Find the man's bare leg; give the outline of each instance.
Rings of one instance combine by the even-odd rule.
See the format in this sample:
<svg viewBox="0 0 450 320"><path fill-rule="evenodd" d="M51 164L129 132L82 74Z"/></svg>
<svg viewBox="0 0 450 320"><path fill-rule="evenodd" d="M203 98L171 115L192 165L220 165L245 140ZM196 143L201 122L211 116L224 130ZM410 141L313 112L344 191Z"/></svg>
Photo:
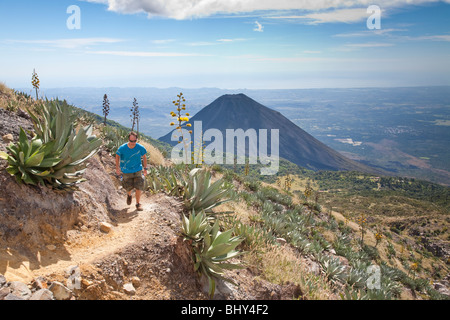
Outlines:
<svg viewBox="0 0 450 320"><path fill-rule="evenodd" d="M141 191L141 190L136 189L135 192L136 200L136 204L139 204L140 203Z"/></svg>

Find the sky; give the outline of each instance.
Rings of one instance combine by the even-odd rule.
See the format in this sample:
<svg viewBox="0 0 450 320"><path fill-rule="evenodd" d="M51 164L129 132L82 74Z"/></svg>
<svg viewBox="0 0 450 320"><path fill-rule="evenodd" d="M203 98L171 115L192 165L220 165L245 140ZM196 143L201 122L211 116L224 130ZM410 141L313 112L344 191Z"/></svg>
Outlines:
<svg viewBox="0 0 450 320"><path fill-rule="evenodd" d="M31 76L34 68L38 74L42 88L77 87L173 87L192 88L213 87L225 89L269 89L379 87L450 85L450 1L418 0L314 0L41 0L0 0L0 81L12 88L31 88Z"/></svg>

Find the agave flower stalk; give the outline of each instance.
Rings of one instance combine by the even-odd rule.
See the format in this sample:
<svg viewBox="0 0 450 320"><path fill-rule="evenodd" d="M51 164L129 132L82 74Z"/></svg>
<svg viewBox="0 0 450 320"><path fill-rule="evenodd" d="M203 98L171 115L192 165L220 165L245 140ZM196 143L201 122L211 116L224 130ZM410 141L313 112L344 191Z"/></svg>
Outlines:
<svg viewBox="0 0 450 320"><path fill-rule="evenodd" d="M40 81L36 72L35 73L35 69L33 69L32 80L31 82L34 89L35 89L36 95L36 100L38 100L38 92L40 85Z"/></svg>
<svg viewBox="0 0 450 320"><path fill-rule="evenodd" d="M106 128L107 124L107 116L109 115L110 109L110 105L109 100L107 96L107 94L105 94L103 100L103 107L102 111L104 116L104 125Z"/></svg>
<svg viewBox="0 0 450 320"><path fill-rule="evenodd" d="M176 97L179 99L172 101L172 102L176 108L176 112L172 111L171 110L170 114L175 120L169 124L172 126L176 126L176 130L180 133L181 140L177 143L184 143L185 149L186 151L190 149L188 145L189 138L184 137L183 128L189 128L193 126L189 123L189 119L190 113L185 112L186 108L185 99L182 92ZM185 164L187 165L189 162L189 156L187 151L186 154L186 160ZM189 130L189 134L193 134L191 130ZM193 144L192 140L190 143Z"/></svg>

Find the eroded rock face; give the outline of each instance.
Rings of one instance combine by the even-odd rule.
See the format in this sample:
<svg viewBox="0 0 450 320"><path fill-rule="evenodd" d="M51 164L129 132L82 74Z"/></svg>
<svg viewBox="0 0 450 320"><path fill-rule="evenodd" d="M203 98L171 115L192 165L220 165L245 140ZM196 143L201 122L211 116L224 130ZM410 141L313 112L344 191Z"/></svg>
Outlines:
<svg viewBox="0 0 450 320"><path fill-rule="evenodd" d="M34 248L61 243L65 240L67 231L73 229L75 225L97 225L99 221L108 221L110 212L113 208L118 196L115 187L98 156L90 159L84 176L88 181L81 183L78 191L57 191L46 187L18 184L14 177L10 176L4 169L6 162L2 162L0 170L0 213L2 217L0 224L0 240L15 247L19 246L33 250Z"/></svg>
<svg viewBox="0 0 450 320"><path fill-rule="evenodd" d="M110 214L114 211L118 196L117 186L108 173L114 166L114 159L101 149L99 153L88 160L88 167L83 177L87 180L79 185L79 190L70 192L57 191L47 187L18 184L15 178L11 176L4 170L8 165L7 161L0 160L0 230L0 240L2 244L17 248L26 249L32 253L36 252L38 248L63 243L66 238L67 231L72 229L76 226L97 226L100 221L109 221ZM17 142L21 126L26 131L29 138L31 138L33 126L29 116L24 111L10 112L0 108L0 147L0 151L7 151L6 147L11 143Z"/></svg>

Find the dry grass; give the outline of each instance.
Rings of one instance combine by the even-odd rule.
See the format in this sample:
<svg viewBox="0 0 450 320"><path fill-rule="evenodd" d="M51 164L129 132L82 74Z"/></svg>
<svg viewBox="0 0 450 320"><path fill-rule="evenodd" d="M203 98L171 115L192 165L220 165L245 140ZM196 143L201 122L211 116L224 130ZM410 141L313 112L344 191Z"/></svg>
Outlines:
<svg viewBox="0 0 450 320"><path fill-rule="evenodd" d="M245 262L257 268L261 278L275 284L280 284L293 283L299 286L303 294L302 299L311 300L322 300L339 299L333 294L329 284L323 275L315 275L308 270L304 259L289 246L267 245L267 246L248 252L245 256Z"/></svg>
<svg viewBox="0 0 450 320"><path fill-rule="evenodd" d="M9 88L2 82L0 82L0 108L7 109L7 108L9 101L13 95L13 91Z"/></svg>
<svg viewBox="0 0 450 320"><path fill-rule="evenodd" d="M20 109L25 110L28 108L33 108L42 101L37 101L37 102L33 99L31 97L27 98L23 95L16 94L15 91L6 86L4 83L0 82L0 108L15 112Z"/></svg>
<svg viewBox="0 0 450 320"><path fill-rule="evenodd" d="M166 166L166 160L159 149L155 147L149 143L145 141L139 141L139 143L143 145L146 148L147 152L147 160L150 165L155 166L159 166L161 165Z"/></svg>
<svg viewBox="0 0 450 320"><path fill-rule="evenodd" d="M12 95L12 90L8 87L4 84L6 83L0 82L0 95L10 95L8 96Z"/></svg>

